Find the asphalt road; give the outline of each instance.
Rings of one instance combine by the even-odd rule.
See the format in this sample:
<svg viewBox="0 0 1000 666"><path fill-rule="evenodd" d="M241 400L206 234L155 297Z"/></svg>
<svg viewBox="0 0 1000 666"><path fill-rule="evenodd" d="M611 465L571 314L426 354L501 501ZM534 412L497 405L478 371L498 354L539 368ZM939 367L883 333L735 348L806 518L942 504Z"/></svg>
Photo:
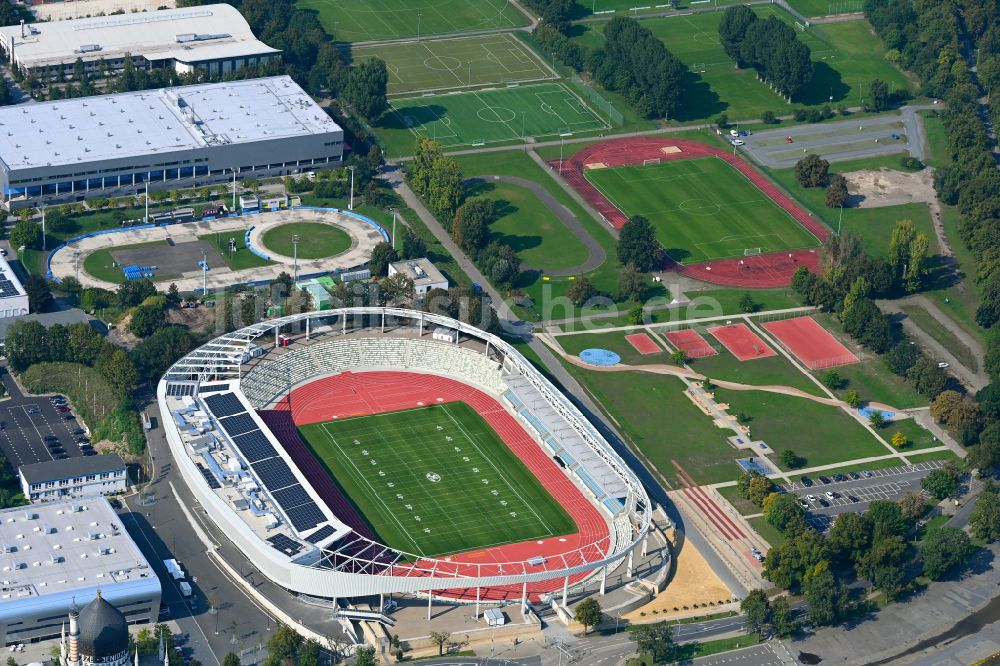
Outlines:
<svg viewBox="0 0 1000 666"><path fill-rule="evenodd" d="M0 403L0 421L2 425L0 432L0 450L15 470L20 466L56 459L43 438L47 436L55 436L67 457L82 457L82 452L78 446L73 431L83 427L79 420L66 418L67 414L58 413L47 397L24 396L3 365L0 369L0 376L9 397Z"/></svg>

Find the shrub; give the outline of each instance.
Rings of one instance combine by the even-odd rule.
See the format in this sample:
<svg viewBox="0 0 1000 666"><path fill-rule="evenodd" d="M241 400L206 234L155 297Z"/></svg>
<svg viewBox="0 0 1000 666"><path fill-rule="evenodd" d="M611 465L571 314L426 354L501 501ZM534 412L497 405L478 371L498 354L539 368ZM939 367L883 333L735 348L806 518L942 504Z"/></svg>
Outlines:
<svg viewBox="0 0 1000 666"><path fill-rule="evenodd" d="M762 122L766 124L776 124L779 122L775 115L772 111L768 110L763 112L761 116Z"/></svg>

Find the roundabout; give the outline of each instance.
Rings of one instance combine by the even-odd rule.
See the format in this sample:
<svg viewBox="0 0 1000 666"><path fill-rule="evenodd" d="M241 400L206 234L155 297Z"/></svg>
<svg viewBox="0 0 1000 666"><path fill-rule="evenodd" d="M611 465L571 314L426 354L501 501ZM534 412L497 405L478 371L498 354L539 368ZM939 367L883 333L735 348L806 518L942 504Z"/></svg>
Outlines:
<svg viewBox="0 0 1000 666"><path fill-rule="evenodd" d="M351 212L332 209L298 207L279 211L164 226L149 226L109 230L72 239L54 249L48 257L48 269L53 279L60 280L71 276L77 278L83 286L115 290L120 282L113 282L87 272L89 257L95 253L109 254L120 265L138 264L151 267L152 277L158 288L164 290L173 282L181 292L200 291L204 284L209 290L222 289L237 284L270 282L282 272L293 273L294 263L291 239L297 233L303 238L299 248L298 273L300 277L344 271L365 265L375 245L388 239L388 234L372 220ZM238 252L255 254L264 265L245 268L232 268L227 258L202 238L213 235L234 239ZM204 257L210 269L204 274L198 264ZM263 241L266 235L270 240L270 246Z"/></svg>

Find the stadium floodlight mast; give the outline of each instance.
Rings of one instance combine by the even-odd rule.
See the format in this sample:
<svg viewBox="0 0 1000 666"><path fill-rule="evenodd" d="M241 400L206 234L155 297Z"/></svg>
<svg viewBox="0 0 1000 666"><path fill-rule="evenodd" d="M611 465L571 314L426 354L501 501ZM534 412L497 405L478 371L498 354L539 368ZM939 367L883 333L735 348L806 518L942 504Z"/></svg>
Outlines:
<svg viewBox="0 0 1000 666"><path fill-rule="evenodd" d="M350 192L349 207L348 207L350 211L353 211L354 201L354 178L355 166L352 165L347 167L350 171L351 175Z"/></svg>
<svg viewBox="0 0 1000 666"><path fill-rule="evenodd" d="M149 220L149 204L148 181L148 177L145 185L144 202L145 208L144 223L148 224Z"/></svg>
<svg viewBox="0 0 1000 666"><path fill-rule="evenodd" d="M45 251L46 249L46 243L45 214L45 207L43 204L40 208L41 217L42 237L42 250Z"/></svg>
<svg viewBox="0 0 1000 666"><path fill-rule="evenodd" d="M235 214L236 208L236 201L237 185L236 180L237 172L236 167L233 167L233 176L232 187L233 187L232 194L232 210Z"/></svg>
<svg viewBox="0 0 1000 666"><path fill-rule="evenodd" d="M297 252L299 244L301 240L300 235L296 234L292 236L293 252L293 263L294 281L297 282L298 278Z"/></svg>
<svg viewBox="0 0 1000 666"><path fill-rule="evenodd" d="M397 211L395 207L391 207L390 210L392 214L393 218L392 225L392 232L391 237L392 249L395 250L396 248L395 242L396 240L396 217Z"/></svg>

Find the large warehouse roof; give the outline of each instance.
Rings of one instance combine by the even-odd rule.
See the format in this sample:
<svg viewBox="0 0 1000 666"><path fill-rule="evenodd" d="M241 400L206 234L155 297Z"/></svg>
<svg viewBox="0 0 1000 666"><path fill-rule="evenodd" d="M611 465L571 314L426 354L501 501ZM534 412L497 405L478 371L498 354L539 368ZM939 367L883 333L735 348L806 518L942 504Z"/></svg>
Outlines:
<svg viewBox="0 0 1000 666"><path fill-rule="evenodd" d="M121 520L103 497L88 501L50 502L0 511L0 557L3 561L3 584L0 588L0 604L13 600L59 593L96 586L108 588L116 583L156 577L139 549L122 526Z"/></svg>
<svg viewBox="0 0 1000 666"><path fill-rule="evenodd" d="M217 4L205 6L32 24L23 30L21 26L0 27L0 36L7 45L13 40L15 60L27 67L74 62L78 57L111 59L121 58L127 53L133 56L143 56L150 61L175 60L187 63L278 52L256 38L242 15L230 4Z"/></svg>
<svg viewBox="0 0 1000 666"><path fill-rule="evenodd" d="M157 90L90 97L0 108L0 158L11 170L125 158L177 151L339 132L339 127L288 75L250 80L204 84Z"/></svg>

